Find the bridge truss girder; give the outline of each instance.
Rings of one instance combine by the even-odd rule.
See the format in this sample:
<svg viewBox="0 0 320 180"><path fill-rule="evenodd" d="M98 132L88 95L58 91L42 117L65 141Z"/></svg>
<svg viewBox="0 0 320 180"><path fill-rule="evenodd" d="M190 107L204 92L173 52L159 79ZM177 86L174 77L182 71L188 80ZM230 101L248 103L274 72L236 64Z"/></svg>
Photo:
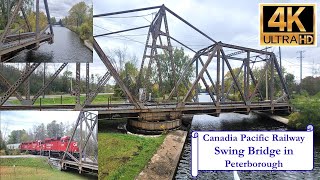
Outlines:
<svg viewBox="0 0 320 180"><path fill-rule="evenodd" d="M17 41L17 39L19 39L19 43L12 46L16 46L14 47L10 47L4 52L0 54L0 62L4 60L6 60L4 56L8 54L16 53L17 51L28 47L35 42L36 44L36 48L38 47L40 42L44 40L40 37L49 27L50 31L50 34L52 34L44 39L49 42L49 43L53 43L53 30L50 18L50 14L47 0L43 0L44 5L47 18L47 21L48 25L42 30L40 30L39 11L39 0L36 0L36 32L32 32L32 28L29 21L28 22L27 16L24 10L23 4L24 0L20 0L18 1L17 1L13 11L7 23L3 32L0 36L0 50L5 50L3 49L2 49L4 44L7 40L12 41ZM22 25L17 29L12 32L8 32L19 14L19 10L20 11L25 22L26 23ZM25 36L20 34L20 30L24 27L27 27L27 33L26 37L34 37L35 39L34 41L30 41L30 43L20 43L20 39Z"/></svg>
<svg viewBox="0 0 320 180"><path fill-rule="evenodd" d="M30 77L35 70L42 64L40 63L35 63L31 66L30 63L26 63L21 75L17 81L12 85L0 71L0 83L6 87L7 91L1 93L4 93L0 101L1 107L13 94L19 100L22 105L28 106L32 106L36 101L45 91L45 90L49 88L52 83L69 63L62 63L59 68L55 70L52 74L38 90L33 96L34 97L30 98L30 88L33 84L30 84ZM91 63L86 63L86 97L83 103L80 102L80 67L81 63L77 63L76 66L76 78L75 76L76 83L75 87L76 91L75 97L76 101L74 110L82 110L86 105L90 105L101 89L108 81L110 78L110 73L106 72L104 76L99 80L95 89L90 90L89 77L89 64ZM22 86L25 94L25 98L19 93L18 88ZM5 64L1 64L2 66ZM46 63L41 63L44 64Z"/></svg>
<svg viewBox="0 0 320 180"><path fill-rule="evenodd" d="M276 57L274 53L234 45L218 42L202 50L198 51L192 60L188 63L178 81L177 87L183 78L185 73L191 69L193 63L197 61L202 56L207 56L208 59L204 65L202 62L202 67L201 72L197 74L196 78L193 82L191 87L189 87L188 92L184 97L182 101L179 105L179 107L183 107L187 100L191 95L194 90L200 79L202 80L213 102L217 106L219 106L219 103L224 102L225 98L230 92L231 87L235 84L238 92L240 93L242 102L246 105L249 106L254 98L258 95L261 102L263 99L259 86L262 80L265 76L266 71L270 70L271 74L270 81L270 101L271 105L278 102L282 99L289 98L288 90L283 77L278 63ZM211 62L212 58L216 58L217 67L217 76L216 84L212 83L213 88L209 91L207 80L203 76L205 71L208 70L208 66ZM237 74L235 74L234 69L231 65L229 61L233 59L240 60L241 58L234 58L234 57L225 55L224 49L228 49L238 50L237 52L245 53L248 55L242 59L242 64ZM254 63L257 61L252 61L250 54L254 54L252 53L259 54L254 57L268 56L266 57L268 58L259 60L265 62L262 72L259 77L255 77L250 66L250 62ZM226 64L232 78L232 83L229 89L225 92L224 87L225 77L221 75L220 70L224 71L224 63ZM274 96L274 89L275 69L280 81L281 87L283 91L283 95L275 101ZM241 87L241 83L239 81L239 76L242 69L244 67L243 76L243 87ZM253 91L250 91L250 80L254 87ZM169 98L173 96L174 89L170 92ZM221 62L223 68L221 70ZM213 95L217 95L215 99Z"/></svg>
<svg viewBox="0 0 320 180"><path fill-rule="evenodd" d="M91 113L93 112L80 111L76 123L69 141L65 151L60 161L61 167L64 168L68 165L68 157L75 161L79 171L79 173L86 172L85 168L94 171L98 172L98 142L97 137L98 127L98 118L97 114ZM79 155L78 157L73 154L69 153L69 149L72 141L76 138L77 134L78 136L77 146L79 147ZM92 144L94 149L90 151L87 149L89 149ZM88 162L87 160L87 155L91 156ZM94 142L90 144L88 146L90 139Z"/></svg>

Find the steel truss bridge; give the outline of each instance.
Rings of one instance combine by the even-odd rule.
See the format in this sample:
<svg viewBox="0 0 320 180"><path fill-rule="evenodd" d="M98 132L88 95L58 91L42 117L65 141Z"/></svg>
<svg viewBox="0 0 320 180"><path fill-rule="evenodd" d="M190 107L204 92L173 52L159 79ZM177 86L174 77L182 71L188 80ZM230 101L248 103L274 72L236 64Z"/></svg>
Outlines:
<svg viewBox="0 0 320 180"><path fill-rule="evenodd" d="M155 131L180 128L181 122L180 117L184 114L191 114L204 113L218 115L223 112L238 112L247 113L251 111L268 111L274 113L291 111L288 103L289 93L280 68L274 53L216 41L168 8L163 5L158 6L94 15L94 18L158 9L157 13L149 26L136 27L94 36L93 47L106 68L106 72L99 81L95 89L89 89L90 63L85 64L86 88L86 97L84 101L80 102L80 74L81 64L76 62L76 82L75 105L49 105L39 106L33 105L43 92L67 65L67 63L62 64L50 78L31 99L30 94L29 76L39 67L40 63L27 64L19 79L14 82L8 82L4 75L0 75L0 82L7 87L0 100L1 109L30 109L53 110L99 110L99 115L114 116L120 116L128 118L129 127L136 130ZM99 37L131 31L148 27L148 33L137 80L137 87L150 87L150 76L152 67L156 67L156 77L159 77L159 89L162 90L162 74L159 59L160 51L167 53L173 80L171 92L163 101L155 102L147 102L138 100L137 90L130 91L119 75L109 58L96 40ZM192 48L170 35L169 31L168 14L173 16L210 41L211 45L198 50ZM115 80L127 97L129 103L96 105L91 104L101 88L106 84L111 77ZM184 65L182 73L177 74L173 57L173 42L178 44L194 53L193 57ZM210 97L212 102L206 103L199 102L198 94L199 90L198 83L203 84ZM266 75L269 76L268 85L269 96L266 98L262 96L263 89L259 88ZM18 106L7 106L3 104L12 96L15 96L22 103ZM262 70L260 74L253 73L253 66L258 63L262 64ZM181 99L178 95L178 89L183 86L187 88L187 92ZM185 75L191 71L195 76L191 83L185 81ZM240 96L241 101L232 101L229 97L232 93ZM25 98L16 90L24 84ZM281 94L275 92L275 85L280 86ZM208 66L213 66L216 71L210 71ZM241 66L237 67L234 62L240 62ZM226 85L227 80L231 81L231 85ZM280 80L276 85L275 81L276 77ZM229 77L225 76L227 71L230 73ZM231 50L232 54L225 54Z"/></svg>
<svg viewBox="0 0 320 180"><path fill-rule="evenodd" d="M78 117L69 142L67 146L66 150L60 161L61 168L64 169L70 168L75 169L79 171L79 173L86 172L94 173L98 174L98 153L97 128L98 116L91 112L81 111ZM71 142L71 140L75 139L76 135L77 135L79 139L77 143L79 150L79 156L77 157L72 154L68 152ZM89 142L94 142L90 144Z"/></svg>
<svg viewBox="0 0 320 180"><path fill-rule="evenodd" d="M24 0L19 0L15 5L12 13L11 13L3 33L0 36L0 62L8 62L21 51L26 49L30 50L37 49L41 43L46 42L53 43L53 38L54 34L50 20L50 14L48 5L47 0L43 0L47 18L47 25L44 29L40 29L40 24L39 17L40 19L39 6L39 0L36 0L36 29L33 33L32 28L23 7ZM12 30L11 28L17 19L17 15L21 14L24 21L24 23L17 28ZM24 28L28 30L24 32L19 32ZM47 29L50 29L50 33L45 33Z"/></svg>

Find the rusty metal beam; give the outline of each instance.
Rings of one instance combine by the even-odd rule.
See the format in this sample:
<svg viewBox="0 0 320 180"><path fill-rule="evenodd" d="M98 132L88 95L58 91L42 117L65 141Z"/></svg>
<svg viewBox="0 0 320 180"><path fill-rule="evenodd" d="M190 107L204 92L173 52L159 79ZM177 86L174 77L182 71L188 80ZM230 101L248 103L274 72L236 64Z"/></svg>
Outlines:
<svg viewBox="0 0 320 180"><path fill-rule="evenodd" d="M12 85L2 97L0 100L0 105L2 106L9 98L17 89L20 85L24 83L25 81L32 73L40 64L41 63L33 63L28 70L23 72L19 79Z"/></svg>
<svg viewBox="0 0 320 180"><path fill-rule="evenodd" d="M236 78L238 80L240 74L244 65L244 64L243 62L240 68L239 67L239 72L237 73ZM226 94L226 96L228 96L232 87L234 86L235 81L232 81L232 82Z"/></svg>
<svg viewBox="0 0 320 180"><path fill-rule="evenodd" d="M187 21L185 20L181 17L169 9L163 5L163 6L165 9L167 11L180 20L186 24L190 27L198 32L207 38L215 43L217 42L214 40L206 34L205 33L201 31L197 28L191 24Z"/></svg>
<svg viewBox="0 0 320 180"><path fill-rule="evenodd" d="M75 110L81 110L80 97L80 85L81 79L80 74L81 66L80 68L81 64L80 63L76 63L76 74L75 89Z"/></svg>
<svg viewBox="0 0 320 180"><path fill-rule="evenodd" d="M25 83L25 89L24 87L25 93L25 98L26 100L30 100L30 78L28 77L25 82L24 85ZM26 63L25 70L26 72L30 67L30 63Z"/></svg>
<svg viewBox="0 0 320 180"><path fill-rule="evenodd" d="M213 58L213 53L214 55L217 51L219 47L218 46L214 46L214 48L211 53L208 57L208 59L204 65L199 73L198 77L196 78L191 87L188 91L184 98L183 97L182 103L185 103L187 99L191 94L191 93L195 87L195 86L203 75L204 71L205 71L212 60Z"/></svg>
<svg viewBox="0 0 320 180"><path fill-rule="evenodd" d="M69 63L63 63L58 69L51 77L38 91L31 100L32 102L33 105L38 98L45 90L54 80L67 65Z"/></svg>
<svg viewBox="0 0 320 180"><path fill-rule="evenodd" d="M0 74L0 83L1 81L3 85L7 87L8 90L11 86L11 85L1 73ZM16 91L15 90L14 94L16 97L20 102L21 104L23 100L24 100L20 93Z"/></svg>
<svg viewBox="0 0 320 180"><path fill-rule="evenodd" d="M138 93L139 88L143 85L141 84L145 84L145 81L144 83L140 82L142 81L143 69L146 58L149 57L149 61L151 61L152 55L153 52L151 50L151 55L148 56L147 54L147 50L149 46L150 36L152 36L152 43L151 47L152 45L153 47L156 42L155 37L155 33L151 33L154 31L155 27L155 26L159 26L159 22L162 19L160 13L161 11L159 10L156 15L154 19L153 19L149 28L147 37L144 51L141 64L140 66L140 70L138 76L137 82L137 86L136 93ZM161 29L159 28L158 28L156 29ZM147 71L146 73L148 73ZM161 26L161 23L160 24Z"/></svg>
<svg viewBox="0 0 320 180"><path fill-rule="evenodd" d="M256 96L255 92L258 90L262 80L265 76L266 72L268 69L269 61L267 61L260 75L260 77L258 81L258 84L257 82L253 91L253 94L250 98L250 103L255 96ZM260 94L260 90L259 89L259 93L261 97L262 97L261 92ZM260 99L262 100L264 98Z"/></svg>
<svg viewBox="0 0 320 180"><path fill-rule="evenodd" d="M119 75L112 65L109 59L105 54L95 39L94 37L93 40L93 46L98 55L107 68L108 70L119 85L121 88L125 93L131 102L133 103L135 107L139 109L143 109L144 108L142 104L138 103L136 99L134 98L129 90L126 86L121 79Z"/></svg>
<svg viewBox="0 0 320 180"><path fill-rule="evenodd" d="M109 35L116 34L120 33L134 30L146 28L151 26L149 25L145 25L147 26L142 26L134 28L127 29L113 32L101 34L93 36L94 37L98 37L105 36Z"/></svg>
<svg viewBox="0 0 320 180"><path fill-rule="evenodd" d="M86 63L86 100L88 98L90 91L90 85L89 81L90 75L90 70L89 72L90 68L89 63Z"/></svg>
<svg viewBox="0 0 320 180"><path fill-rule="evenodd" d="M50 11L49 13L49 8L47 0L44 0L45 10L46 10L47 20L50 27L50 33L53 34L54 34L51 22Z"/></svg>
<svg viewBox="0 0 320 180"><path fill-rule="evenodd" d="M30 32L32 31L32 28L28 19L27 20L27 16L24 10L23 6L21 6L20 9L22 13L24 19L26 23L27 27Z"/></svg>
<svg viewBox="0 0 320 180"><path fill-rule="evenodd" d="M268 52L261 50L259 50L251 48L244 47L230 44L220 42L220 44L223 48L224 47L235 49L241 50L248 51L261 54L271 55L273 54L272 52ZM228 59L230 58L226 56Z"/></svg>
<svg viewBox="0 0 320 180"><path fill-rule="evenodd" d="M235 77L234 73L230 64L227 57L226 56L224 52L223 48L220 49L222 56L222 57L224 60L230 72L234 82L235 82L236 86L238 89L243 100L245 104L246 106L247 104L247 103L244 96L242 91L240 87L240 85L238 81Z"/></svg>
<svg viewBox="0 0 320 180"><path fill-rule="evenodd" d="M277 61L275 56L273 52L272 56L274 57L275 61L274 60L274 65L279 76L281 84L282 84L282 87L284 91L287 95L288 99L290 99L290 95L288 90L287 85L284 80L283 74L280 72L282 71L280 65L279 67L278 61Z"/></svg>
<svg viewBox="0 0 320 180"><path fill-rule="evenodd" d="M171 67L173 82L173 86L176 91L177 101L179 98L177 97L179 97L178 93L176 77L175 66L173 54L173 51L171 43L170 38L169 36L165 36L167 37L167 42L169 55ZM166 30L165 34L168 35L169 35L169 29L166 15L164 7L164 5L161 9L161 13L163 13L163 19L165 27L165 32Z"/></svg>
<svg viewBox="0 0 320 180"><path fill-rule="evenodd" d="M108 72L107 71L104 75L99 81L94 91L93 89L89 94L88 92L88 95L85 100L82 106L83 107L84 107L91 104L95 97L96 97L100 90L107 82L111 77L111 74Z"/></svg>
<svg viewBox="0 0 320 180"><path fill-rule="evenodd" d="M1 45L4 40L6 35L7 35L8 31L11 26L12 23L16 17L20 8L22 5L23 0L19 0L15 8L13 13L10 18L3 32L0 37L0 49L2 45Z"/></svg>
<svg viewBox="0 0 320 180"><path fill-rule="evenodd" d="M216 102L215 98L214 97L214 96L210 90L210 88L207 83L203 77L201 77L201 79L205 86L207 91L208 91L209 94L215 106L218 106L216 105L220 103Z"/></svg>
<svg viewBox="0 0 320 180"><path fill-rule="evenodd" d="M186 64L184 69L177 83L177 85L178 87L186 75L194 61L198 58L199 58L199 54L197 52L192 59ZM168 100L172 98L173 94L176 90L175 91L175 86L174 89L172 89L170 93L168 98L166 99Z"/></svg>
<svg viewBox="0 0 320 180"><path fill-rule="evenodd" d="M93 15L93 18L101 17L106 16L116 15L119 14L130 13L135 12L148 10L161 8L163 6L152 6L154 7L150 7L135 9L123 11L114 12L101 14Z"/></svg>

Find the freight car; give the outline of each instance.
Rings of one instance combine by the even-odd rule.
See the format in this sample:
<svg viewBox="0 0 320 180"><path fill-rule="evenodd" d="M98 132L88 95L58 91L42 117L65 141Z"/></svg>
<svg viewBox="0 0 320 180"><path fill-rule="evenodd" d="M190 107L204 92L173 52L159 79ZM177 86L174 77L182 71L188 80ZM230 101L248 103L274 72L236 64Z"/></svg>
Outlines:
<svg viewBox="0 0 320 180"><path fill-rule="evenodd" d="M61 157L64 153L65 152L68 145L69 141L71 141L69 147L68 152L75 155L76 157L79 152L79 149L77 143L77 142L71 140L69 136L62 136L64 137L50 138L45 138L44 140L40 140L25 142L21 143L19 147L21 151L22 152L26 152L37 155L41 155L55 157Z"/></svg>

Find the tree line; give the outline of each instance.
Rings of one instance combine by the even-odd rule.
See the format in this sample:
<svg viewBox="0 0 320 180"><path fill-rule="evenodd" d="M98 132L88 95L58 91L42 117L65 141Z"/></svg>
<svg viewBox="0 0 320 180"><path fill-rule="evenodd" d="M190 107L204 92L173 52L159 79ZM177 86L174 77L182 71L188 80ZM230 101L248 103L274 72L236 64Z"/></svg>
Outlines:
<svg viewBox="0 0 320 180"><path fill-rule="evenodd" d="M90 7L84 2L80 2L71 7L71 8L68 15L61 20L63 25L75 32L79 35L81 39L93 41L93 10L92 6Z"/></svg>
<svg viewBox="0 0 320 180"><path fill-rule="evenodd" d="M6 0L0 0L0 30L3 30L7 24L10 16L18 2L18 0L14 0L10 1ZM27 20L28 20L30 25L33 32L35 32L36 28L36 13L31 9L34 5L34 1L32 0L24 0L22 5L24 10L26 14ZM16 17L16 19L13 23L10 28L12 30L16 30L21 33L29 31L27 26L25 25L25 21L22 14L18 13ZM44 29L47 25L48 24L47 19L45 12L41 11L39 13L39 23L40 29Z"/></svg>
<svg viewBox="0 0 320 180"><path fill-rule="evenodd" d="M71 124L62 122L58 123L55 119L53 121L47 124L42 123L38 125L34 125L32 129L27 130L23 129L17 130L12 130L8 136L6 138L6 132L2 132L0 129L0 154L9 154L8 150L6 146L8 144L16 144L24 142L39 140L43 140L46 138L53 138L67 136L72 136L73 131L75 127L75 122ZM92 137L90 137L88 143L87 152L91 152L89 153L92 154L96 151L95 146L95 141L93 141ZM73 139L75 141L80 142L80 129L78 126L75 135ZM84 142L84 139L89 132L88 129L86 132L86 127L83 123L82 137ZM1 124L3 128L1 129L5 129L6 124Z"/></svg>
<svg viewBox="0 0 320 180"><path fill-rule="evenodd" d="M48 87L45 92L47 94L66 94L70 93L74 90L75 82L75 73L69 70L65 70L62 74L58 75L54 81ZM12 85L21 75L21 68L7 64L3 64L0 68L1 73ZM39 89L43 86L44 70L39 67L35 72L31 74L30 79L30 94L35 95ZM89 85L91 89L96 89L97 83L102 77L98 74L91 74L90 77ZM80 93L86 93L86 83L85 79L81 78L80 85ZM0 83L0 96L7 91L7 87L4 84ZM48 70L45 70L45 82L48 81L51 76L54 72L48 72ZM111 86L104 86L106 87L101 89L101 92L112 92ZM19 87L18 91L22 93L24 92L24 87L23 85ZM48 69L47 64L44 64L45 68Z"/></svg>

